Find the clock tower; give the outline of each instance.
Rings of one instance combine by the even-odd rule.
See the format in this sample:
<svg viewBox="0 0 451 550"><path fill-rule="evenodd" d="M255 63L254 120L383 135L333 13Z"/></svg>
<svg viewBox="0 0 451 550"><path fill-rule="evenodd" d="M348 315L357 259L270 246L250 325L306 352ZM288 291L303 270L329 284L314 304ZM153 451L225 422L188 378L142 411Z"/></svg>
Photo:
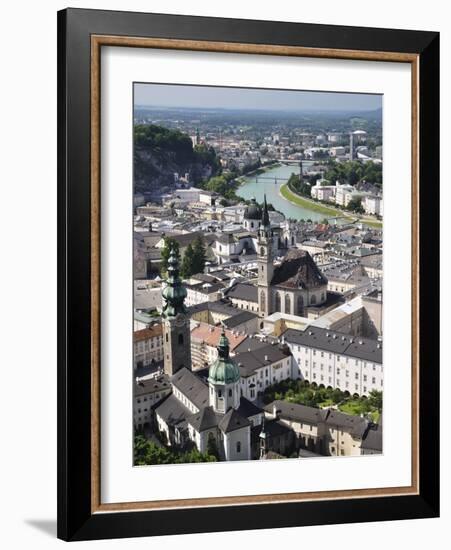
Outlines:
<svg viewBox="0 0 451 550"><path fill-rule="evenodd" d="M191 369L190 322L184 302L187 292L180 279L179 274L179 264L177 254L175 249L171 249L170 255L168 261L168 277L166 281L166 286L163 290L162 294L164 302L163 311L163 337L164 359L164 370L167 375L172 376L183 367Z"/></svg>

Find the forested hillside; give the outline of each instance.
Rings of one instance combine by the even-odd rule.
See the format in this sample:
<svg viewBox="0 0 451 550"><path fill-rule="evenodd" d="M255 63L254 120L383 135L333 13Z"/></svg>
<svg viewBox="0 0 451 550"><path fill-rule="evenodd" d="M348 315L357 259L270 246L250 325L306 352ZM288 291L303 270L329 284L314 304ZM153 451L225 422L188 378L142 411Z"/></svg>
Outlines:
<svg viewBox="0 0 451 550"><path fill-rule="evenodd" d="M154 192L158 190L164 191L174 185L174 172L184 175L187 171L190 175L190 181L194 185L220 172L220 163L213 148L201 144L194 147L189 136L177 130L168 129L157 125L135 125L134 130L134 186L135 192Z"/></svg>

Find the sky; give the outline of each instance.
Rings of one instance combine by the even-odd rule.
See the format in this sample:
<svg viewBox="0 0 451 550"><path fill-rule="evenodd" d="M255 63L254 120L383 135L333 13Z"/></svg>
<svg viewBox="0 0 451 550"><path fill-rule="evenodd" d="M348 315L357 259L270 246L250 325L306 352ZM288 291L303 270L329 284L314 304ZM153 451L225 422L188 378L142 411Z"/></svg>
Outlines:
<svg viewBox="0 0 451 550"><path fill-rule="evenodd" d="M216 87L135 83L134 94L134 105L152 107L204 108L211 109L219 108L226 109L251 109L297 111L371 111L382 107L382 95L333 92L318 92L236 88Z"/></svg>

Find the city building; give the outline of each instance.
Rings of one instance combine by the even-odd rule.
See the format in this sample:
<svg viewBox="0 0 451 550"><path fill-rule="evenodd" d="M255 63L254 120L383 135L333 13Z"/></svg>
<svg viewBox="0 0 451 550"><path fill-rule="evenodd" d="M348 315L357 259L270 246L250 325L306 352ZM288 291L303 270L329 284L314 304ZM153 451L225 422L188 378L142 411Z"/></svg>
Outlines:
<svg viewBox="0 0 451 550"><path fill-rule="evenodd" d="M317 267L308 252L297 249L290 249L279 265L275 266L273 261L272 236L265 197L265 202L261 226L259 230L258 251L258 281L259 313L261 317L265 317L274 312L281 312L303 316L307 307L324 304L327 299L327 280Z"/></svg>
<svg viewBox="0 0 451 550"><path fill-rule="evenodd" d="M337 187L336 185L327 185L326 180L318 180L316 184L311 187L311 197L320 201L326 201L333 202L336 193Z"/></svg>
<svg viewBox="0 0 451 550"><path fill-rule="evenodd" d="M137 430L141 430L146 427L151 425L153 418L153 407L161 401L165 397L170 394L172 390L169 380L164 376L157 379L150 378L146 379L136 378L133 394L133 419L134 425Z"/></svg>
<svg viewBox="0 0 451 550"><path fill-rule="evenodd" d="M287 344L293 354L293 378L298 378L327 387L337 388L343 391L348 391L351 395L366 396L373 390L383 391L382 342L361 336L355 337L348 334L332 331L318 327L310 326L302 331L288 329L282 336L282 341Z"/></svg>
<svg viewBox="0 0 451 550"><path fill-rule="evenodd" d="M263 393L266 388L273 384L292 377L292 357L290 349L286 346L273 344L269 343L261 347L255 348L249 346L248 351L241 351L234 356L234 361L239 367L241 378L241 394L249 400L254 401ZM246 347L246 342L239 346L241 350Z"/></svg>
<svg viewBox="0 0 451 550"><path fill-rule="evenodd" d="M299 450L306 449L319 455L328 456L357 456L365 454L382 454L382 425L373 423L366 418L350 415L330 409L320 409L280 400L276 400L265 407L265 414L271 419L275 419L293 430L296 437L296 446Z"/></svg>
<svg viewBox="0 0 451 550"><path fill-rule="evenodd" d="M232 304L241 309L258 313L258 291L255 285L244 282L235 282L223 291L224 298L227 298Z"/></svg>
<svg viewBox="0 0 451 550"><path fill-rule="evenodd" d="M365 213L374 215L383 216L383 200L381 196L377 195L368 195L363 198L362 203Z"/></svg>
<svg viewBox="0 0 451 550"><path fill-rule="evenodd" d="M163 360L163 333L162 326L160 323L156 323L146 328L144 328L133 332L134 360L134 369L139 368Z"/></svg>
<svg viewBox="0 0 451 550"><path fill-rule="evenodd" d="M322 267L322 270L328 281L328 290L340 293L346 293L352 290L363 288L367 288L370 283L370 279L367 274L363 266L354 262L348 263L339 261L335 264L330 264Z"/></svg>
<svg viewBox="0 0 451 550"><path fill-rule="evenodd" d="M213 302L219 300L222 296L222 292L226 286L220 282L199 282L195 284L184 284L187 291L186 305L189 306L187 307L205 302Z"/></svg>

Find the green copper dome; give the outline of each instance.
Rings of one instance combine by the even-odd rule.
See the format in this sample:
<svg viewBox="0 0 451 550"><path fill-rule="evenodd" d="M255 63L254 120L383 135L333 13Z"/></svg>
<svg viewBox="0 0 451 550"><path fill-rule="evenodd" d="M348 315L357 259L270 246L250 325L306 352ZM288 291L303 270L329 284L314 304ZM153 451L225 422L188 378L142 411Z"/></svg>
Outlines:
<svg viewBox="0 0 451 550"><path fill-rule="evenodd" d="M208 381L213 384L229 384L237 382L240 378L240 372L239 368L229 356L229 342L223 330L218 347L218 357L210 367Z"/></svg>

